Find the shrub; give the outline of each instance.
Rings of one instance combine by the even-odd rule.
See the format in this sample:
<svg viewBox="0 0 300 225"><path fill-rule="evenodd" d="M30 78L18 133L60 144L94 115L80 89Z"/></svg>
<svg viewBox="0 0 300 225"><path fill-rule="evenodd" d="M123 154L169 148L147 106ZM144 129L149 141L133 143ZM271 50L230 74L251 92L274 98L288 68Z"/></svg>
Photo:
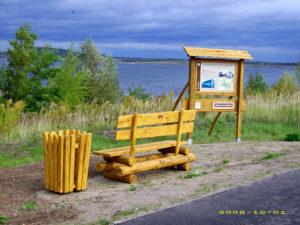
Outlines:
<svg viewBox="0 0 300 225"><path fill-rule="evenodd" d="M146 100L147 100L151 99L151 95L149 93L145 93L147 92L138 84L139 85L129 87L128 90L129 96L131 96L137 99L145 101Z"/></svg>
<svg viewBox="0 0 300 225"><path fill-rule="evenodd" d="M276 93L277 95L281 94L288 95L292 95L296 93L297 87L296 81L294 77L290 74L287 72L285 72L283 76L279 79L277 83L272 86L272 91Z"/></svg>
<svg viewBox="0 0 300 225"><path fill-rule="evenodd" d="M0 214L0 224L6 224L8 221L8 217L6 215Z"/></svg>
<svg viewBox="0 0 300 225"><path fill-rule="evenodd" d="M78 57L74 52L72 46L68 51L66 58L64 60L59 72L57 74L53 79L50 79L49 85L53 92L56 94L59 101L63 102L68 108L72 109L83 102L87 94L87 87L85 83L90 76L89 70L84 69L80 69L80 63Z"/></svg>
<svg viewBox="0 0 300 225"><path fill-rule="evenodd" d="M285 138L285 141L290 141L291 142L296 141L300 141L300 136L298 134L294 133L292 134L287 134Z"/></svg>
<svg viewBox="0 0 300 225"><path fill-rule="evenodd" d="M9 136L12 130L15 126L20 120L21 118L22 112L25 106L23 101L19 101L15 103L14 104L12 100L8 100L5 104L0 104L0 131L1 137L3 137L5 138Z"/></svg>
<svg viewBox="0 0 300 225"><path fill-rule="evenodd" d="M245 94L248 95L253 95L265 93L268 89L268 86L264 80L263 76L260 74L256 74L253 76L254 75L250 75L246 84L245 90Z"/></svg>

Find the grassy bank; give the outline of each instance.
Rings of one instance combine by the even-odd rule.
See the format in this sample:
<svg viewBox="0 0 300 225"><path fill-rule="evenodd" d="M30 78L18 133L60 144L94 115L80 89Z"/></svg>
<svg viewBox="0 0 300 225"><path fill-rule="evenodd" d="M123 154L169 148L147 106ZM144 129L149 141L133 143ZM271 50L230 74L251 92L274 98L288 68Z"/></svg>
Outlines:
<svg viewBox="0 0 300 225"><path fill-rule="evenodd" d="M116 119L120 115L130 114L134 112L140 113L166 111L170 110L173 103L173 96L165 96L146 101L137 100L131 97L125 98L122 103L98 105L84 105L71 112L64 107L57 105L53 105L47 110L37 113L23 114L10 132L2 133L0 148L0 167L11 167L43 160L43 152L41 138L42 132L48 130L56 130L69 128L73 128L88 131L93 133L93 149L101 149L129 144L126 142L115 142L113 139L113 131ZM270 95L247 97L247 110L244 115L242 135L242 140L249 141L283 141L288 134L300 134L300 94L299 93L289 96L283 96ZM208 136L208 130L215 114L211 113L208 114L198 114L196 125L193 135L194 143L207 143L216 142L233 141L235 137L235 115L232 113L224 113L220 118L211 136Z"/></svg>

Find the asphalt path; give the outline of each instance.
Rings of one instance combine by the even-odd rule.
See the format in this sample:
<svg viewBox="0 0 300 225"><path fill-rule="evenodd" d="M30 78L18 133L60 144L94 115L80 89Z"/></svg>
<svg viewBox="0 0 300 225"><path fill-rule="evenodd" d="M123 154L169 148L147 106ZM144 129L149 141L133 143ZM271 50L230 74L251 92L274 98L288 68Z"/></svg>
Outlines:
<svg viewBox="0 0 300 225"><path fill-rule="evenodd" d="M120 223L123 225L300 225L300 170L295 170L268 178L248 185L235 188L206 197L153 213L144 216Z"/></svg>

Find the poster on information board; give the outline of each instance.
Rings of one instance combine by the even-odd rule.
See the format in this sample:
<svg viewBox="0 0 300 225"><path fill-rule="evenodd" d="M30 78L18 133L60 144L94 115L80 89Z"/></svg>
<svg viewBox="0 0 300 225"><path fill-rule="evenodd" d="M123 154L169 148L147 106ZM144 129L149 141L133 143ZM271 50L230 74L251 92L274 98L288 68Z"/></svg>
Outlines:
<svg viewBox="0 0 300 225"><path fill-rule="evenodd" d="M199 79L198 84L198 90L201 92L228 92L230 93L235 91L235 87L236 65L235 63L230 63L208 62L200 62L202 63L198 63L198 75Z"/></svg>

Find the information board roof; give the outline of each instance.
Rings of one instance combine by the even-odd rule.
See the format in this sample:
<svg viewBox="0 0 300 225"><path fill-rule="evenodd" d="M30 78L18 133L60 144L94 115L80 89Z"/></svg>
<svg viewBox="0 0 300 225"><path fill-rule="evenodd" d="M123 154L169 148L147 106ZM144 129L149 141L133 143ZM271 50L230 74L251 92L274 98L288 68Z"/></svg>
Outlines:
<svg viewBox="0 0 300 225"><path fill-rule="evenodd" d="M209 58L234 59L253 59L252 57L247 51L243 50L237 50L217 49L203 48L189 47L183 47L186 53L189 57Z"/></svg>

